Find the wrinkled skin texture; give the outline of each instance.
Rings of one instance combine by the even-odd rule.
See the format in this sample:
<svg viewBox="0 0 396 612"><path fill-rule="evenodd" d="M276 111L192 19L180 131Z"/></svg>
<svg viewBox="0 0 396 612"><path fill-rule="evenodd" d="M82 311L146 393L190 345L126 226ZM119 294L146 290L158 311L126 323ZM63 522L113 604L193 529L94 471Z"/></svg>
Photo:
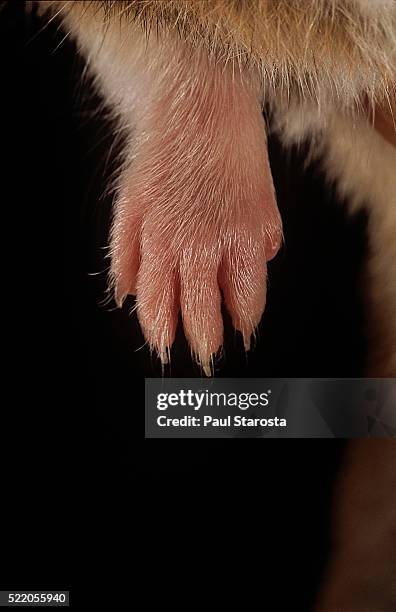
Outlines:
<svg viewBox="0 0 396 612"><path fill-rule="evenodd" d="M191 66L188 75L185 59L181 57L177 78L172 79L173 87L156 97L150 108L144 110L138 129L146 134L131 165L122 177L122 189L116 205L112 237L112 276L118 303L129 293L136 294L138 317L149 346L157 351L165 363L174 338L180 307L185 332L193 354L206 373L210 373L210 365L222 342L221 290L235 328L241 332L246 350L264 309L266 294L266 261L273 257L281 243L281 221L276 205L267 152L264 124L256 93L249 82L242 83L241 78L208 63L204 58L195 58L197 75L191 78Z"/></svg>
<svg viewBox="0 0 396 612"><path fill-rule="evenodd" d="M111 259L110 282L117 304L121 306L127 294L136 294L136 308L140 324L149 348L157 354L164 363L168 362L180 311L184 330L193 356L207 376L212 373L215 357L222 345L223 327L221 312L222 297L247 351L261 318L266 302L266 263L277 253L282 241L282 230L269 164L258 73L254 70L235 71L233 64L225 65L206 53L183 44L172 34L146 39L139 29L130 31L127 25L120 35L117 24L106 25L87 14L74 23L73 12L64 18L81 34L82 47L97 75L98 84L115 107L128 137L126 160L119 174L110 244Z"/></svg>

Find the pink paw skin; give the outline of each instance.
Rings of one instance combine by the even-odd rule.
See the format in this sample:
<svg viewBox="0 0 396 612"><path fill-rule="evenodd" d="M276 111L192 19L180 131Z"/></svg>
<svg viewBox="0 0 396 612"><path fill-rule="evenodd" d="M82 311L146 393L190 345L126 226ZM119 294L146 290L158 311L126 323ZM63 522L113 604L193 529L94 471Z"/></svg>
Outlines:
<svg viewBox="0 0 396 612"><path fill-rule="evenodd" d="M251 338L259 324L266 302L267 261L275 255L282 243L282 230L268 158L265 128L258 90L252 75L232 72L230 67L218 64L201 52L189 55L173 50L171 68L166 67L166 78L162 76L158 62L150 75L144 70L142 97L133 100L138 119L132 154L120 178L111 237L111 283L117 303L120 307L128 294L135 294L137 314L144 336L151 350L157 353L163 364L168 362L180 311L185 335L191 348L192 355L206 375L210 376L223 340L223 325L221 313L222 296L235 328L242 333L245 350L249 350Z"/></svg>

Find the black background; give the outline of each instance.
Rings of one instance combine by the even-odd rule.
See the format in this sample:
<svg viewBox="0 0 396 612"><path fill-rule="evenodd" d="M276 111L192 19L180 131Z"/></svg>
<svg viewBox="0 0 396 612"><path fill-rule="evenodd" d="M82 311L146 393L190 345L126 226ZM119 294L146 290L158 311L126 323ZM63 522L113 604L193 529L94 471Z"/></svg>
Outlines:
<svg viewBox="0 0 396 612"><path fill-rule="evenodd" d="M70 41L55 23L38 33L44 24L34 14L25 17L23 3L8 3L0 14L2 156L3 184L11 186L11 195L3 198L4 369L4 391L1 411L2 483L1 588L71 589L71 604L77 608L90 597L102 600L92 589L104 588L108 601L117 595L109 580L114 575L124 604L136 601L141 574L149 578L144 594L148 602L158 595L162 601L179 602L182 586L190 589L184 606L213 585L220 605L241 595L246 609L257 595L264 610L310 610L328 553L332 485L345 448L342 441L310 440L144 440L143 377L161 375L160 364L142 346L144 342L135 317L128 313L132 301L121 311L102 303L106 296L105 251L112 197L102 197L117 160L112 123L100 112L101 102L80 78L83 65ZM275 138L270 138L270 155L287 244L270 265L269 297L256 348L246 358L226 316L225 356L217 367L216 376L347 377L363 375L366 346L363 328L362 274L367 241L365 216L349 219L332 186L326 185L317 164L303 172L304 151L284 151ZM172 354L172 376L199 376L180 330ZM207 605L216 605L214 593L207 595Z"/></svg>

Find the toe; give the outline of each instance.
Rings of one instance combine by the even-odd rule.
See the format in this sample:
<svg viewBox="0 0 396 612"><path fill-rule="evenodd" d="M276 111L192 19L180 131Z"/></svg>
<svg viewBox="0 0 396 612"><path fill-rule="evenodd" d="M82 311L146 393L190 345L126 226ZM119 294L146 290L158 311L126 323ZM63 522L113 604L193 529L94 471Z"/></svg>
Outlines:
<svg viewBox="0 0 396 612"><path fill-rule="evenodd" d="M198 250L194 249L183 253L180 264L180 302L185 335L190 345L194 357L201 366L207 376L211 376L214 357L222 343L223 337L223 325L221 313L221 295L217 279L219 256L215 249L202 248Z"/></svg>
<svg viewBox="0 0 396 612"><path fill-rule="evenodd" d="M141 239L142 215L136 212L134 207L131 205L130 198L126 199L120 198L115 207L115 214L111 232L110 248L111 252L110 286L113 287L114 295L116 303L120 307L128 294L135 294L137 277L140 263Z"/></svg>
<svg viewBox="0 0 396 612"><path fill-rule="evenodd" d="M137 279L136 294L137 312L139 321L145 338L149 345L151 350L155 350L163 363L167 363L171 346L174 340L177 325L179 302L179 282L178 275L175 265L164 256L162 256L143 241L142 259Z"/></svg>
<svg viewBox="0 0 396 612"><path fill-rule="evenodd" d="M236 246L232 244L225 249L219 275L219 282L223 291L226 307L230 314L235 328L242 333L245 350L249 350L251 337L259 323L265 307L266 297L266 282L267 272L265 250L263 245L254 245L251 240L247 240L245 244Z"/></svg>

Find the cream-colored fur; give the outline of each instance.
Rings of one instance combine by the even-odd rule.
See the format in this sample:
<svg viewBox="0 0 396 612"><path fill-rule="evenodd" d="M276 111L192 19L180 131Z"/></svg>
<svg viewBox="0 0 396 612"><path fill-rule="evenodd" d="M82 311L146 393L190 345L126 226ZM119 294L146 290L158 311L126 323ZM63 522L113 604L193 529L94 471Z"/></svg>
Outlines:
<svg viewBox="0 0 396 612"><path fill-rule="evenodd" d="M323 150L324 166L329 176L337 181L338 188L341 194L350 204L352 211L362 206L368 211L369 247L369 257L367 265L367 282L368 298L367 327L370 343L368 373L373 376L396 376L396 148L389 143L366 122L361 121L356 123L340 118L334 115L324 139Z"/></svg>
<svg viewBox="0 0 396 612"><path fill-rule="evenodd" d="M287 145L298 145L307 140L311 143L310 155L321 159L323 168L329 179L336 182L340 196L347 201L351 212L364 208L369 214L369 260L367 266L367 283L368 303L367 328L371 347L368 374L382 376L396 376L396 149L375 130L367 119L344 115L335 111L324 113L316 107L306 105L292 108L274 109L275 129Z"/></svg>
<svg viewBox="0 0 396 612"><path fill-rule="evenodd" d="M70 14L69 26L78 25L84 18L102 21L105 29L111 22L124 27L124 38L132 37L131 25L136 26L147 36L172 32L192 47L206 48L209 54L217 57L222 62L233 63L244 71L248 65L259 72L266 91L287 100L291 97L313 100L322 106L332 101L343 107L358 103L362 94L373 100L386 103L396 82L396 3L391 0L207 0L131 0L127 2L40 2L42 8L50 7L64 19Z"/></svg>

